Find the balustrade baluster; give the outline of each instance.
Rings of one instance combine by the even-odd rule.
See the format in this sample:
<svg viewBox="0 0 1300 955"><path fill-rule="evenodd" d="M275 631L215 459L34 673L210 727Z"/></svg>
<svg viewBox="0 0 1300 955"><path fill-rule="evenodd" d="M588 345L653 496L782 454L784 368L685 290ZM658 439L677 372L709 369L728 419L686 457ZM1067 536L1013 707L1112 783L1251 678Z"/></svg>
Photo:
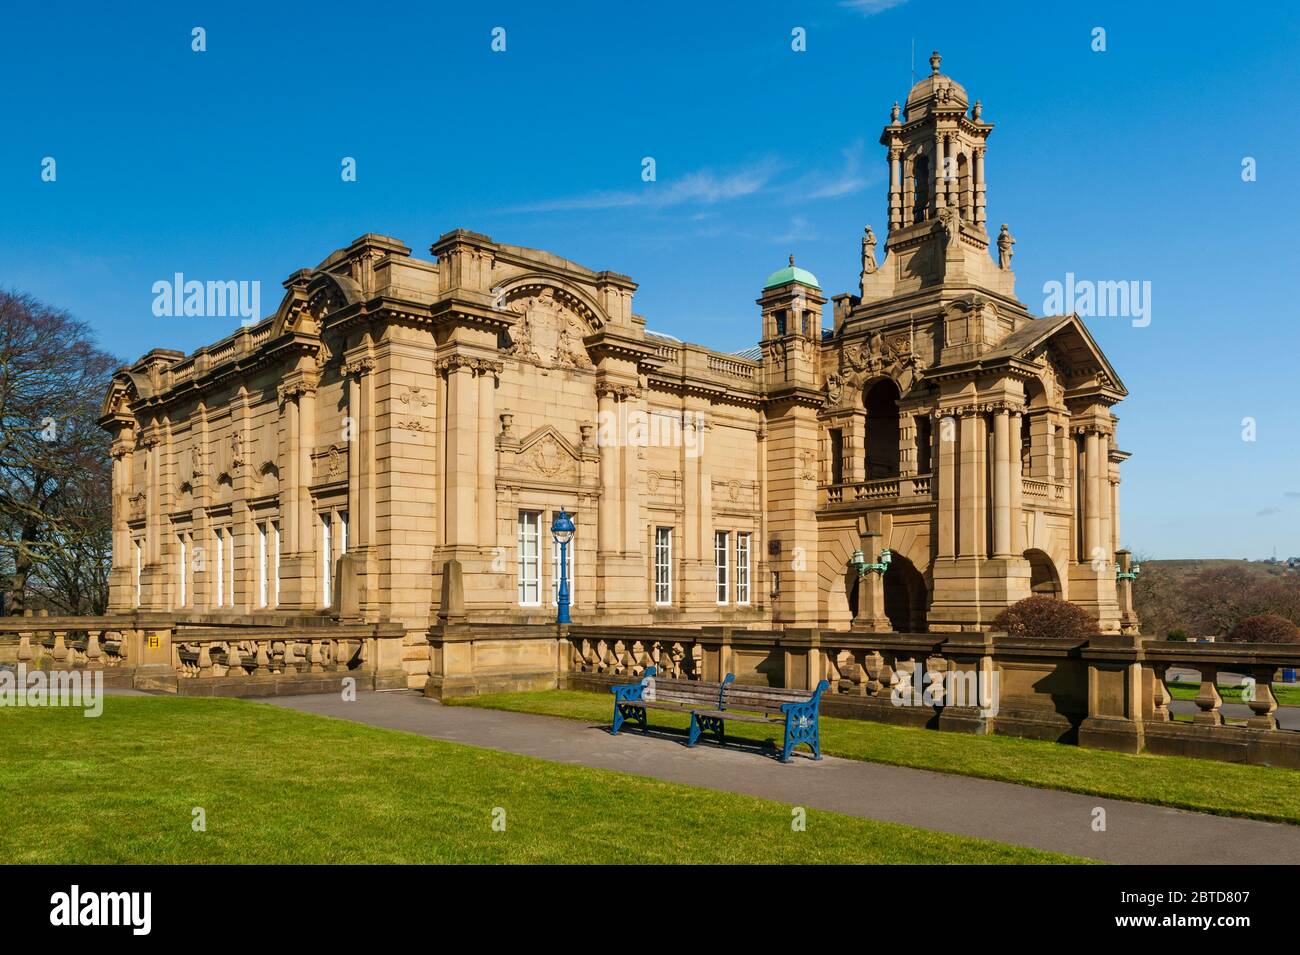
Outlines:
<svg viewBox="0 0 1300 955"><path fill-rule="evenodd" d="M1193 718L1193 724L1218 726L1223 725L1223 717L1220 711L1222 703L1222 698L1217 687L1218 669L1202 664L1201 671L1202 680L1200 688L1194 700L1200 710Z"/></svg>
<svg viewBox="0 0 1300 955"><path fill-rule="evenodd" d="M1276 670L1273 666L1252 667L1252 674L1255 680L1253 691L1253 699L1246 701L1253 714L1247 721L1247 727L1260 730L1273 731L1280 727L1275 715L1278 703L1272 689L1272 683Z"/></svg>

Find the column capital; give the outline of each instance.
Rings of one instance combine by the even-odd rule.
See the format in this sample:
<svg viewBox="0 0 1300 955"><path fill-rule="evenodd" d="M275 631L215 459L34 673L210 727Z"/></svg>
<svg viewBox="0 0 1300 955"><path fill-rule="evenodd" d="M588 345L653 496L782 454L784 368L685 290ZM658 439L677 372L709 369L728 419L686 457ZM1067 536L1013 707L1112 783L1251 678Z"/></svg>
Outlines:
<svg viewBox="0 0 1300 955"><path fill-rule="evenodd" d="M355 359L345 362L342 366L341 370L344 377L352 377L359 378L372 371L375 367L376 363L374 358L369 356L362 356Z"/></svg>

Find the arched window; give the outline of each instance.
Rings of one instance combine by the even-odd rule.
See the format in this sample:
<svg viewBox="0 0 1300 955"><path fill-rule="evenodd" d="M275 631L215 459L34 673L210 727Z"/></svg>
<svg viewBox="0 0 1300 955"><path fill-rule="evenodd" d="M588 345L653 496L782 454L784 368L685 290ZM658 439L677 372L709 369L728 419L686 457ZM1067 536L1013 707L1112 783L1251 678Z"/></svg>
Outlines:
<svg viewBox="0 0 1300 955"><path fill-rule="evenodd" d="M913 214L913 222L920 222L926 220L930 189L930 176L928 158L921 154L914 161L913 165L915 186L914 191Z"/></svg>
<svg viewBox="0 0 1300 955"><path fill-rule="evenodd" d="M882 379L869 386L864 395L864 407L866 411L866 440L865 475L867 480L890 478L899 476L899 417L898 402L900 395L898 388L891 379Z"/></svg>
<svg viewBox="0 0 1300 955"><path fill-rule="evenodd" d="M958 155L956 175L957 179L958 199L961 219L967 221L974 221L973 198L971 192L971 181L967 157L965 153Z"/></svg>

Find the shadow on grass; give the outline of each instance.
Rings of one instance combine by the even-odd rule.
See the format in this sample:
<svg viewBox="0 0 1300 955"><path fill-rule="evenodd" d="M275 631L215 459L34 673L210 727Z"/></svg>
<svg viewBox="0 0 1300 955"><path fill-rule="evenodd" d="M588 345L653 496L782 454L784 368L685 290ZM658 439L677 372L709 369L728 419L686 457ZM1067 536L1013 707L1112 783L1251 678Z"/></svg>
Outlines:
<svg viewBox="0 0 1300 955"><path fill-rule="evenodd" d="M728 736L721 740L711 733L700 736L695 748L704 746L732 751L744 752L768 758L779 763L784 740L778 741L773 735L761 740L748 737ZM688 748L689 731L680 729L652 725L645 731L635 724L625 723L615 735L607 724L589 723L588 728L621 738L625 736L640 737L672 742ZM802 756L814 762L811 752L802 748L792 752L791 757Z"/></svg>

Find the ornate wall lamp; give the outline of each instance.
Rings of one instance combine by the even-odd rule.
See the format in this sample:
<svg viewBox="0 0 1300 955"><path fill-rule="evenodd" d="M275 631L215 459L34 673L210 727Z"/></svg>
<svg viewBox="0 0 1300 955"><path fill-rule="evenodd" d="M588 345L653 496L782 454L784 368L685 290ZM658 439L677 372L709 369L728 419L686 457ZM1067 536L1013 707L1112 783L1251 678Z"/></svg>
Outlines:
<svg viewBox="0 0 1300 955"><path fill-rule="evenodd" d="M875 572L883 575L887 571L892 559L891 551L887 548L881 550L877 563L868 563L864 556L863 551L859 548L854 551L850 559L851 565L857 569L860 579L865 579L868 573Z"/></svg>

